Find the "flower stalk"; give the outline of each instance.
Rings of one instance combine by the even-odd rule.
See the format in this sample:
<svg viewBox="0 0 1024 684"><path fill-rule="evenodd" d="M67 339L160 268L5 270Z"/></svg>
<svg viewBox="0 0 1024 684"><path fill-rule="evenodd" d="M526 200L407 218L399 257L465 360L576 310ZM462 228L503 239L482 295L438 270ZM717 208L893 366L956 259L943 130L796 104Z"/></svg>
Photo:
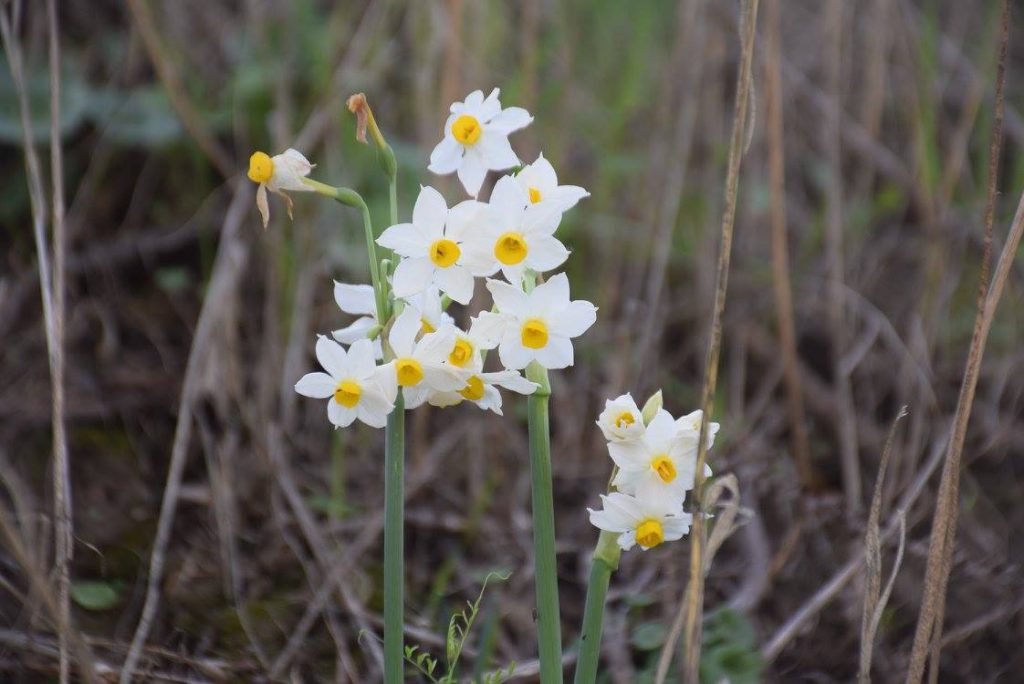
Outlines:
<svg viewBox="0 0 1024 684"><path fill-rule="evenodd" d="M403 395L399 391L395 403L395 409L389 414L385 432L385 506L384 555L384 653L385 660L384 677L386 684L400 684L404 679L404 649L403 638L404 616L404 463L405 441L404 416L405 412Z"/></svg>
<svg viewBox="0 0 1024 684"><path fill-rule="evenodd" d="M531 483L535 562L535 578L541 684L562 683L560 618L556 566L553 501L550 447L549 402L551 392L547 370L534 361L527 369L527 378L540 386L528 399L528 423L531 469Z"/></svg>
<svg viewBox="0 0 1024 684"><path fill-rule="evenodd" d="M617 541L618 534L603 530L600 534L593 556L593 561L587 590L582 628L580 636L580 651L574 680L575 684L592 684L596 681L601 649L601 642L605 604L611 576L618 567L621 551Z"/></svg>

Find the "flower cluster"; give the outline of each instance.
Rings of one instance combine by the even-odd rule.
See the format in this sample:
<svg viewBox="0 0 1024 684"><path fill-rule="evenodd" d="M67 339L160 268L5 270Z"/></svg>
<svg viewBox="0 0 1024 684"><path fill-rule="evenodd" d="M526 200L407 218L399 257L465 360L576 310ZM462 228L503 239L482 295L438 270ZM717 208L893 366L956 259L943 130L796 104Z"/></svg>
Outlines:
<svg viewBox="0 0 1024 684"><path fill-rule="evenodd" d="M597 422L608 442L608 451L616 467L611 483L616 491L602 496L603 510L589 509L591 523L600 529L618 534L618 544L624 551L638 544L645 550L665 542L680 539L689 531L692 516L682 510L686 494L694 485L702 412L698 410L675 420L663 407L643 414L629 393L607 402ZM709 423L708 448L712 445L720 424ZM709 467L705 466L705 477L712 475Z"/></svg>
<svg viewBox="0 0 1024 684"><path fill-rule="evenodd" d="M356 420L382 428L401 390L406 409L426 403L444 408L467 401L501 415L502 398L497 388L530 395L539 386L521 374L532 362L545 369L558 369L573 365L572 339L584 333L596 320L596 307L588 301L571 301L567 276L559 273L542 282L542 275L564 264L570 253L555 235L564 213L589 194L581 187L560 185L553 167L542 155L524 167L509 144L508 134L529 124L533 119L523 108L501 108L496 88L486 99L479 90L452 106L442 142L432 152L429 170L442 174L456 172L470 198L449 206L444 197L433 187L421 187L409 222L389 226L376 241L399 257L389 281L394 317L379 321L374 286L335 283L335 299L341 311L358 317L353 323L316 342L317 357L326 372L306 374L294 387L301 395L328 400L327 416L335 426L346 427ZM265 206L265 187L273 191L299 188L303 181L281 182L277 176L294 155L255 158L250 176L261 184L262 212ZM470 304L478 277L483 279L494 304L461 328L445 310L450 302ZM519 167L517 173L498 179L487 203L476 199L487 171ZM484 372L485 352L496 348L503 370ZM311 168L307 161L299 176Z"/></svg>

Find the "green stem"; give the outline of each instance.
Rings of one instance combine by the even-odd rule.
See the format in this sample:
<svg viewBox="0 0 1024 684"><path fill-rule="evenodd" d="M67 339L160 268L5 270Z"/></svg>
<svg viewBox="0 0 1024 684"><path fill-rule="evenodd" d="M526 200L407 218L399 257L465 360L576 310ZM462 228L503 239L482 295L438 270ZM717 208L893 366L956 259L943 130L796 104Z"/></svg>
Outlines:
<svg viewBox="0 0 1024 684"><path fill-rule="evenodd" d="M574 684L593 684L596 679L601 649L601 639L606 598L611 576L618 566L621 550L617 542L618 534L602 530L595 551L586 598L583 622L580 638L580 652L574 680Z"/></svg>
<svg viewBox="0 0 1024 684"><path fill-rule="evenodd" d="M404 617L404 419L405 412L403 395L399 389L394 409L388 417L385 434L385 502L384 557L384 680L386 684L401 684L404 679L404 648L403 639Z"/></svg>
<svg viewBox="0 0 1024 684"><path fill-rule="evenodd" d="M528 417L531 467L536 596L540 669L541 684L560 684L562 680L560 621L556 564L552 481L550 451L549 404L550 386L546 369L533 362L527 369L527 378L541 386L528 399Z"/></svg>

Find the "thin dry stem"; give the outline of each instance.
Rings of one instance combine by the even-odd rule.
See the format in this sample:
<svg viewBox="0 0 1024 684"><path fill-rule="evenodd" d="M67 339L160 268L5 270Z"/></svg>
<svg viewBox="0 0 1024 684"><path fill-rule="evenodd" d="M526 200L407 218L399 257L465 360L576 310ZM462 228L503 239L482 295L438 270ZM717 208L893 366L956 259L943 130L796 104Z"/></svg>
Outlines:
<svg viewBox="0 0 1024 684"><path fill-rule="evenodd" d="M900 409L890 429L882 454L871 504L865 537L866 580L862 614L859 680L862 684L869 682L873 645L876 624L873 617L886 605L880 598L882 562L881 553L880 522L884 485L898 424L908 414L905 406Z"/></svg>
<svg viewBox="0 0 1024 684"><path fill-rule="evenodd" d="M704 466L706 461L708 429L717 379L722 333L722 318L726 299L738 190L739 175L745 137L744 130L752 79L752 66L756 28L758 0L748 0L741 5L740 14L741 54L737 77L737 92L734 107L719 256L716 286L709 341L707 349L701 406L703 411L698 446L694 492L694 501L703 502ZM699 681L699 658L702 635L700 618L702 614L704 582L703 569L705 523L699 503L690 535L691 549L689 589L680 610L686 610L684 681L695 684ZM674 649L674 643L665 642L665 649Z"/></svg>
<svg viewBox="0 0 1024 684"><path fill-rule="evenodd" d="M936 678L944 615L946 590L951 567L958 512L960 467L964 443L985 346L997 306L1024 229L1024 198L1023 194L998 263L994 279L989 286L988 278L996 203L1002 136L1006 63L1009 38L1009 2L1004 0L1002 15L1002 32L996 79L994 118L990 144L986 211L984 219L984 242L977 312L966 367L955 414L953 434L942 473L929 545L922 605L915 633L906 682L920 682L923 677L927 653L932 652L932 676Z"/></svg>

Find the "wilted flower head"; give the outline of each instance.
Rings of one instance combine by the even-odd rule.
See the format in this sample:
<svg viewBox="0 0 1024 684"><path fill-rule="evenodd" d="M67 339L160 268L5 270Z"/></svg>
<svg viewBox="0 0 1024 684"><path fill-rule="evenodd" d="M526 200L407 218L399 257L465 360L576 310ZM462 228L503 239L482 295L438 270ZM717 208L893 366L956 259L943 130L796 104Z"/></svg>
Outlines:
<svg viewBox="0 0 1024 684"><path fill-rule="evenodd" d="M272 157L261 151L254 152L250 158L248 174L249 179L258 184L256 202L263 221L264 230L269 225L269 210L267 198L268 190L281 196L286 202L290 219L292 215L293 200L283 191L312 192L313 188L303 183L301 179L307 176L314 167L298 150L289 148L285 152Z"/></svg>

